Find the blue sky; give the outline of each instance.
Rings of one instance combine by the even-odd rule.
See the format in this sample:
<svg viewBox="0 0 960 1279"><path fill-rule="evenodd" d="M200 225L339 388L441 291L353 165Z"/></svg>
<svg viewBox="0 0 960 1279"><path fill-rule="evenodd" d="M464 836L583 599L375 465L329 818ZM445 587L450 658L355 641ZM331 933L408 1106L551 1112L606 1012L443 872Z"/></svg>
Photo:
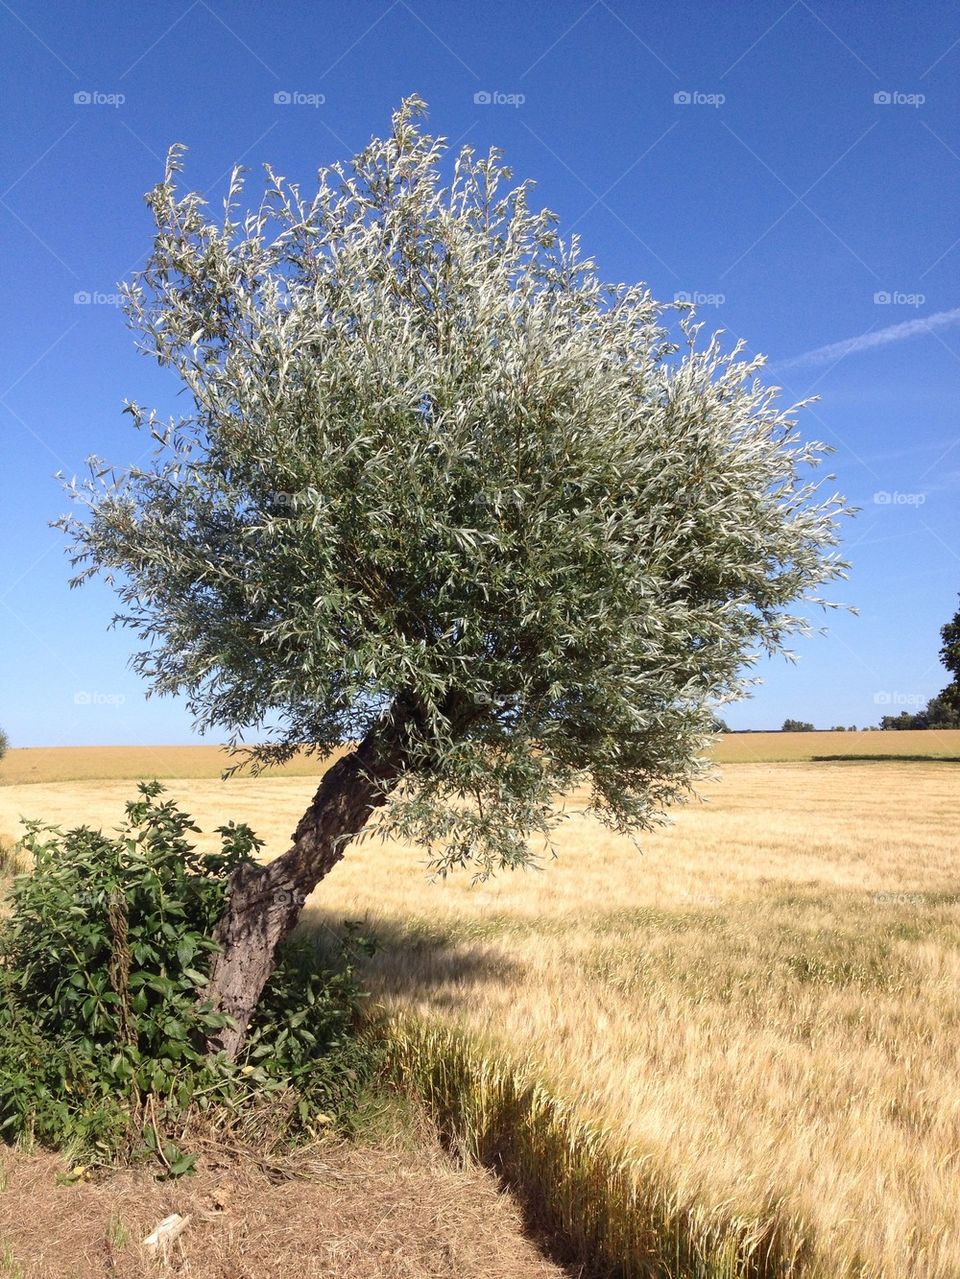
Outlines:
<svg viewBox="0 0 960 1279"><path fill-rule="evenodd" d="M134 637L108 628L114 597L99 583L71 593L61 535L46 526L66 505L53 472L78 472L91 452L123 464L142 456L143 444L120 411L124 397L173 411L175 387L135 349L112 296L149 249L150 225L141 195L158 180L169 144L188 144L186 183L219 199L234 161L247 163L255 187L263 161L308 185L319 165L346 157L383 130L401 97L416 90L429 102L431 127L455 143L504 147L517 177L535 177L541 202L558 212L564 232L577 231L609 280L646 280L659 297L695 296L703 320L771 357L770 376L790 398L822 397L804 418L808 435L833 443L838 487L863 511L844 531L852 578L833 593L861 611L813 618L830 633L798 644L800 664L763 663L764 686L726 716L733 727L777 727L788 714L825 725L875 723L888 707L921 704L947 681L937 660L939 626L953 614L960 589L958 379L960 371L960 11L948 3L887 3L693 3L657 6L614 0L454 4L447 0L357 0L347 4L226 0L76 4L0 0L6 117L2 138L3 323L0 386L4 481L0 526L0 721L16 745L189 741L193 735L187 711L175 701L144 700L142 683L126 668Z"/></svg>

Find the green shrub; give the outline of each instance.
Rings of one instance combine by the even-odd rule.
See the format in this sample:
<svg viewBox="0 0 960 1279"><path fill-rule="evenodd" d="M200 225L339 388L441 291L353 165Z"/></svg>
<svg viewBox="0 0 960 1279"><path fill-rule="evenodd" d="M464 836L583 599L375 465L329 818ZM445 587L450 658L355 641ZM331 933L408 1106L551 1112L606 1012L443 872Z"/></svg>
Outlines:
<svg viewBox="0 0 960 1279"><path fill-rule="evenodd" d="M319 969L316 951L302 943L286 946L260 1006L241 1059L234 1063L207 1053L207 1041L225 1022L202 998L230 874L261 847L248 826L232 824L218 828L221 849L215 853L199 853L189 838L198 830L155 783L144 783L116 835L80 828L66 833L31 822L24 843L35 868L12 882L10 917L0 925L0 1135L92 1150L106 1158L140 1149L155 1152L171 1173L180 1173L192 1165L170 1136L201 1115L213 1123L241 1124L252 1116L269 1116L274 1140L287 1141L335 1119L365 1086L372 1068L371 1049L356 1034L361 995L345 950L331 968Z"/></svg>

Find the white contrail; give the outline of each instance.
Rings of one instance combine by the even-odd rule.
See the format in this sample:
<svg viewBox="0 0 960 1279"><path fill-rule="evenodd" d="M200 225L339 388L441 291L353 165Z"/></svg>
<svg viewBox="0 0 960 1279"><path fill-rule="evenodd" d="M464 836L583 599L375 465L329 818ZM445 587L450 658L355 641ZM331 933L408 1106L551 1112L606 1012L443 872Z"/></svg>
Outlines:
<svg viewBox="0 0 960 1279"><path fill-rule="evenodd" d="M884 346L960 323L960 307L906 321L815 349L779 363L777 367L786 368L815 364L822 364L836 361L846 356L877 347Z"/></svg>

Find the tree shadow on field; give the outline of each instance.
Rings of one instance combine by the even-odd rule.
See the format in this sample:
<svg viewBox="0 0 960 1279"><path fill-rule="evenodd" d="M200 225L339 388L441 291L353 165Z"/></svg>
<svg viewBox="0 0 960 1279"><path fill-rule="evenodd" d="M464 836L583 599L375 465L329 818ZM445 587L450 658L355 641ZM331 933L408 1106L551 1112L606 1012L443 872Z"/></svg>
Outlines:
<svg viewBox="0 0 960 1279"><path fill-rule="evenodd" d="M343 913L310 906L303 913L297 934L316 944L321 960L332 959L345 948L354 957L362 981L375 995L427 1005L432 1013L458 1012L468 990L523 980L523 965L502 952L495 944L495 933L479 937L461 931L456 920L376 918L346 922ZM475 1160L492 1171L501 1189L511 1195L519 1212L524 1234L555 1267L559 1279L616 1279L607 1265L597 1271L556 1225L554 1212L540 1188L510 1170L508 1134L504 1134L503 1148L488 1134L481 1149L472 1149L468 1157L463 1142L449 1130L441 1115L428 1107L441 1142L454 1158ZM371 957L365 948L368 940L377 946Z"/></svg>
<svg viewBox="0 0 960 1279"><path fill-rule="evenodd" d="M346 920L343 913L312 906L303 910L297 934L316 943L322 957L333 957L345 948L360 970L375 986L378 994L407 997L429 994L431 1004L438 1009L459 1004L465 990L517 978L523 967L494 946L460 935L453 921L448 925L419 919L405 920L383 918Z"/></svg>
<svg viewBox="0 0 960 1279"><path fill-rule="evenodd" d="M652 1240L649 1267L639 1271L610 1257L611 1244L600 1227L591 1224L608 1194L613 1205L619 1202L620 1163L587 1163L586 1181L561 1184L567 1158L562 1131L550 1129L555 1111L544 1108L528 1079L514 1094L482 1090L485 1119L479 1129L471 1127L469 1103L460 1111L463 1089L471 1089L471 1066L464 1071L455 1053L450 1069L436 1070L441 1083L430 1100L420 1095L442 1143L455 1159L473 1159L492 1171L502 1189L510 1193L519 1212L524 1234L566 1279L623 1279L642 1272L652 1279L697 1279L708 1274L692 1259L700 1247L694 1211L689 1228L669 1214L667 1220L654 1190L649 1204L629 1211L638 1215L637 1238ZM304 910L298 934L316 945L321 960L334 958L345 947L355 958L361 980L375 996L398 999L421 1012L453 1014L453 1026L469 991L483 998L483 988L510 982L515 988L530 979L524 964L505 953L496 943L504 934L490 918L479 936L456 919L374 917L347 925L343 912L312 906ZM781 1272L777 1221L770 1221L767 1244L761 1248L753 1237L738 1274L754 1279L772 1279ZM541 1121L548 1127L534 1167L522 1135ZM561 1196L577 1196L587 1228L572 1223ZM375 954L367 956L364 940L376 942ZM615 1206L610 1221L619 1220Z"/></svg>

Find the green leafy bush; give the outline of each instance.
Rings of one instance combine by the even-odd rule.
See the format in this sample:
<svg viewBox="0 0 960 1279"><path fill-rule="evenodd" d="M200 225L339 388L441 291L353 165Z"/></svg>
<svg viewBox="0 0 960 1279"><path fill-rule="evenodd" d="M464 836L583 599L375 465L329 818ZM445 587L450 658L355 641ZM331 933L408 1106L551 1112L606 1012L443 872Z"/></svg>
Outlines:
<svg viewBox="0 0 960 1279"><path fill-rule="evenodd" d="M95 1150L104 1158L141 1149L156 1153L172 1174L188 1170L192 1161L170 1136L201 1115L220 1124L269 1115L274 1140L290 1140L343 1112L371 1075L371 1049L356 1033L361 994L345 951L330 969L319 969L316 950L301 943L288 946L266 991L241 1058L235 1064L207 1052L207 1041L225 1022L202 997L230 876L239 864L254 857L261 844L246 825L220 826L220 851L202 854L190 840L197 829L155 782L140 784L140 798L128 804L125 824L113 836L83 827L66 833L31 822L23 846L33 856L33 871L13 880L10 917L0 925L0 1135Z"/></svg>

